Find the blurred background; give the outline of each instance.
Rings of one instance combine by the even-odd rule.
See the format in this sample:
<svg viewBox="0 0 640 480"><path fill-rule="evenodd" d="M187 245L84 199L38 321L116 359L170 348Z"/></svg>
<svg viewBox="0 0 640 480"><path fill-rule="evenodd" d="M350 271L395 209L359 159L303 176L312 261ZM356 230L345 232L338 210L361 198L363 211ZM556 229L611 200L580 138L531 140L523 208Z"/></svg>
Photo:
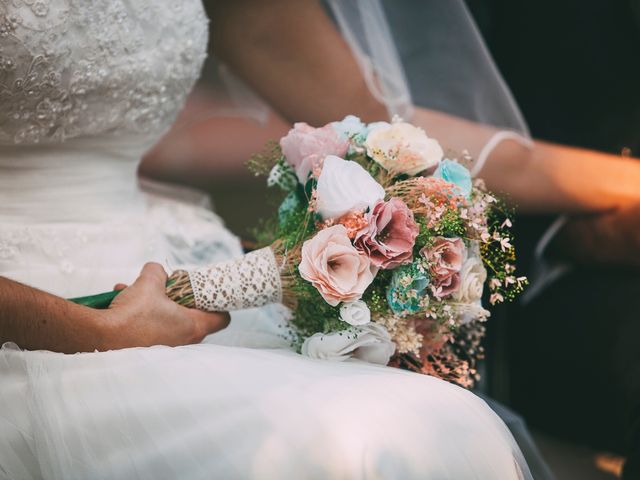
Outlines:
<svg viewBox="0 0 640 480"><path fill-rule="evenodd" d="M624 454L630 438L638 429L629 428L628 395L635 395L640 378L640 276L637 270L613 266L572 263L571 270L527 304L521 303L498 309L489 323L486 393L521 413L534 432L544 455L559 479L598 479L615 478L595 466L598 453ZM534 138L618 154L640 152L640 2L636 0L466 0L468 6L505 81L513 93ZM278 139L288 131L289 123L271 111L262 111L261 130L249 139L244 134L247 120L235 112L207 119L208 110L225 111L210 84L205 82L195 89L176 130L168 133L163 144L151 152L141 168L144 175L189 185L210 192L216 210L231 230L244 239L251 239L251 228L276 208L265 201L266 187L264 178L254 178L244 167L249 151L258 152L268 139ZM538 261L534 248L555 216L519 215L516 223L520 270L532 278ZM214 142L225 152L206 162L195 151L191 159L178 130L188 121L194 138ZM552 249L548 253L560 264L568 263L560 249ZM393 2L385 2L385 9L393 9Z"/></svg>

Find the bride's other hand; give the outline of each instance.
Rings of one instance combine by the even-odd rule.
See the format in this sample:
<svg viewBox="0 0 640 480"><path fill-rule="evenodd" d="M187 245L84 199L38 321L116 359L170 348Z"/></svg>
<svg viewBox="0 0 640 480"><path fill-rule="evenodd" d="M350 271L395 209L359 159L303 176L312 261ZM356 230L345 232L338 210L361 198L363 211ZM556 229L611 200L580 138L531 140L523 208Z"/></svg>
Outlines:
<svg viewBox="0 0 640 480"><path fill-rule="evenodd" d="M139 346L166 345L171 346L198 343L206 336L224 328L229 324L229 313L207 313L181 306L166 297L165 289L167 274L158 263L148 263L143 268L137 280L130 286L125 288L116 298L109 309L104 312L105 318L103 322L104 336L100 350L115 349ZM126 286L121 284L116 286L121 288Z"/></svg>
<svg viewBox="0 0 640 480"><path fill-rule="evenodd" d="M640 268L640 204L634 205L603 214L578 217L571 219L562 230L554 243L557 253L585 265L611 265Z"/></svg>

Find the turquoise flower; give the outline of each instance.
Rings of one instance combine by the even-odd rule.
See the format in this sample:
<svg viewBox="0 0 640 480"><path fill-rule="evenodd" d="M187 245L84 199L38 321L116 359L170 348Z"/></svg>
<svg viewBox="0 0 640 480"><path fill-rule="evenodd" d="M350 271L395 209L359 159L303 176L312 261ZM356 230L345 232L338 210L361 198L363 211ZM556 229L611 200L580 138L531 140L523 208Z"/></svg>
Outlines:
<svg viewBox="0 0 640 480"><path fill-rule="evenodd" d="M387 290L387 300L390 307L393 312L398 315L406 315L416 313L422 309L421 301L425 297L427 287L429 284L429 277L425 270L417 262L409 265L399 267L394 270L390 284Z"/></svg>
<svg viewBox="0 0 640 480"><path fill-rule="evenodd" d="M433 177L442 179L457 186L454 191L459 195L469 198L471 194L472 188L471 174L467 168L455 161L447 159L443 159L440 163L433 175Z"/></svg>
<svg viewBox="0 0 640 480"><path fill-rule="evenodd" d="M298 195L294 192L290 192L285 198L281 204L278 209L278 215L279 223L281 227L286 224L290 216L302 207L302 203Z"/></svg>
<svg viewBox="0 0 640 480"><path fill-rule="evenodd" d="M335 131L345 140L349 140L353 139L356 143L363 143L368 132L367 126L357 117L353 115L348 115L343 120L335 122L331 124Z"/></svg>

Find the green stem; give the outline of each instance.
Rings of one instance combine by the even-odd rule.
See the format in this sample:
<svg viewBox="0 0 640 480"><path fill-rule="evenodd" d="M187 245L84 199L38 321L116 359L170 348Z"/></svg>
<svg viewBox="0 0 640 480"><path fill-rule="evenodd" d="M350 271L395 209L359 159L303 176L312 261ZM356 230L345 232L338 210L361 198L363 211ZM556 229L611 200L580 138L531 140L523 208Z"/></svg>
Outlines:
<svg viewBox="0 0 640 480"><path fill-rule="evenodd" d="M96 309L107 309L116 297L121 291L113 291L87 296L72 298L68 300L74 303ZM175 284L175 279L170 278L167 282L166 287L169 288Z"/></svg>
<svg viewBox="0 0 640 480"><path fill-rule="evenodd" d="M112 302L121 291L112 291L88 296L73 298L69 299L69 301L92 308L97 309L106 309L110 306Z"/></svg>

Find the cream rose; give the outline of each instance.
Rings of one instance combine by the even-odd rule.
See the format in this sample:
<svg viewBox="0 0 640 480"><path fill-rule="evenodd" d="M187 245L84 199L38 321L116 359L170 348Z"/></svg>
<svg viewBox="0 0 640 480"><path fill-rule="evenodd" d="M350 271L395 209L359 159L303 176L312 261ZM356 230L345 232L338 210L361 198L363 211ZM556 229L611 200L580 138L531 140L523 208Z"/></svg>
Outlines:
<svg viewBox="0 0 640 480"><path fill-rule="evenodd" d="M371 318L371 313L369 308L365 302L361 300L355 300L357 301L347 302L342 305L340 309L340 316L341 320L353 326L358 326L368 324Z"/></svg>
<svg viewBox="0 0 640 480"><path fill-rule="evenodd" d="M302 278L312 283L327 303L336 307L340 302L348 302L358 300L374 279L377 269L371 265L369 258L354 247L348 237L346 228L342 225L336 225L320 231L312 238L304 242L302 249L302 258L298 269Z"/></svg>
<svg viewBox="0 0 640 480"><path fill-rule="evenodd" d="M394 174L405 174L413 176L427 169L437 166L443 156L443 150L437 140L428 137L422 129L405 122L396 123L377 126L369 134L365 142L368 155L385 169Z"/></svg>
<svg viewBox="0 0 640 480"><path fill-rule="evenodd" d="M324 334L318 333L306 339L302 347L302 354L309 357L324 360L343 361L349 358L356 358L371 363L386 365L395 351L395 345L391 340L390 335L384 327L375 323L371 323L356 328L355 331L335 332Z"/></svg>
<svg viewBox="0 0 640 480"><path fill-rule="evenodd" d="M457 305L455 310L456 316L456 320L459 325L464 325L476 320L484 321L490 316L490 312L483 308L480 300L470 304L463 304Z"/></svg>
<svg viewBox="0 0 640 480"><path fill-rule="evenodd" d="M453 299L458 302L463 303L474 303L478 301L482 298L484 284L487 278L487 273L481 260L477 256L470 255L463 264L460 273L460 281L459 288L453 294Z"/></svg>
<svg viewBox="0 0 640 480"><path fill-rule="evenodd" d="M317 210L324 219L338 218L352 211L363 211L372 207L384 198L385 194L384 188L374 180L368 172L356 162L344 160L338 157L330 155L325 158L321 173L319 177L316 191L317 197Z"/></svg>

